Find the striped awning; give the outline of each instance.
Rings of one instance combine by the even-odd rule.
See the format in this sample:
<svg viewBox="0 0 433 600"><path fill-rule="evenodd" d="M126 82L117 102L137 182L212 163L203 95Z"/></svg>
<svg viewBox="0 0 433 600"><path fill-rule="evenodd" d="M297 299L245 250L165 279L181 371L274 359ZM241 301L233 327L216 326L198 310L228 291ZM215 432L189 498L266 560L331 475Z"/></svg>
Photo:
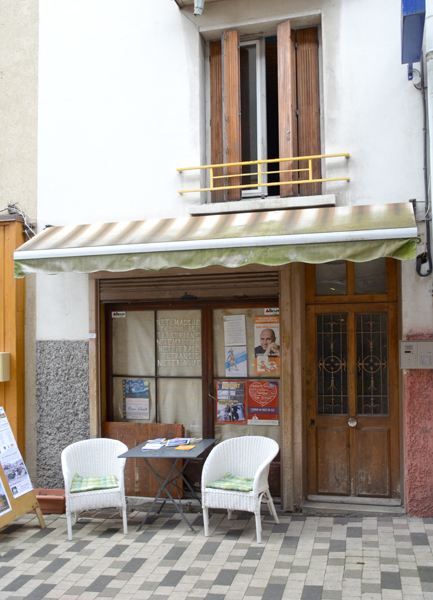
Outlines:
<svg viewBox="0 0 433 600"><path fill-rule="evenodd" d="M411 204L406 202L384 205L329 207L183 217L178 218L49 227L14 252L16 277L23 277L26 273L43 272L48 273L71 272L90 273L100 271L122 272L137 269L158 271L172 267L194 269L215 265L234 268L250 264L277 266L292 262L321 263L340 259L363 262L386 256L401 259L415 258L417 230Z"/></svg>

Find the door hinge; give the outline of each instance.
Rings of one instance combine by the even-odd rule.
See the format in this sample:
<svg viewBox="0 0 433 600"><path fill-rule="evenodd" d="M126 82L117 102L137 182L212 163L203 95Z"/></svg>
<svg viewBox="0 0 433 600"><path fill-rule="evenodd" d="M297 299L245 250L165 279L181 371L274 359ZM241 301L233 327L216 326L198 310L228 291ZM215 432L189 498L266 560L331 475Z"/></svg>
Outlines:
<svg viewBox="0 0 433 600"><path fill-rule="evenodd" d="M299 111L297 108L295 112L296 116L299 116Z"/></svg>
<svg viewBox="0 0 433 600"><path fill-rule="evenodd" d="M296 41L294 45L295 49L299 48L298 47L298 45Z"/></svg>

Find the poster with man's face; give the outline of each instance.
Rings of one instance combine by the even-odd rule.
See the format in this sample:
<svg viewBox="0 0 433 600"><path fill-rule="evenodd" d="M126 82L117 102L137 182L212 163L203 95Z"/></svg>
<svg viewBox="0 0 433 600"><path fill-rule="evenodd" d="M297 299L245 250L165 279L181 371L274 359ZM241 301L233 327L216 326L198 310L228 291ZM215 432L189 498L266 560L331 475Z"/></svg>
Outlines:
<svg viewBox="0 0 433 600"><path fill-rule="evenodd" d="M255 355L255 370L256 374L262 374L279 375L280 371L280 329L279 316L259 316L254 318L254 333Z"/></svg>

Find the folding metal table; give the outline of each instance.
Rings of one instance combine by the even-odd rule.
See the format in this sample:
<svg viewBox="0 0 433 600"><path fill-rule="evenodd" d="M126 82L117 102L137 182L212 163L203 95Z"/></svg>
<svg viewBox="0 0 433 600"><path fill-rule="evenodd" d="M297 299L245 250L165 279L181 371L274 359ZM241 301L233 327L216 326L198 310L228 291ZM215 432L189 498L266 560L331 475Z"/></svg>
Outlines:
<svg viewBox="0 0 433 600"><path fill-rule="evenodd" d="M145 441L134 448L120 455L119 458L141 458L145 460L149 468L159 483L160 487L157 494L138 529L139 531L144 523L145 524L157 501L161 499L163 503L156 514L159 514L167 500L169 499L193 532L195 530L186 518L182 508L181 498L177 500L170 494L180 479L184 482L194 498L201 504L200 500L196 493L184 476L184 472L190 460L200 457L205 451L215 444L216 439L205 439L200 442L196 443L194 448L190 450L176 450L175 446L168 447L164 446L157 450L141 450L146 443ZM149 459L169 459L171 466L169 472L165 478L156 472ZM168 498L159 498L165 490ZM181 469L178 464L182 459L184 463Z"/></svg>

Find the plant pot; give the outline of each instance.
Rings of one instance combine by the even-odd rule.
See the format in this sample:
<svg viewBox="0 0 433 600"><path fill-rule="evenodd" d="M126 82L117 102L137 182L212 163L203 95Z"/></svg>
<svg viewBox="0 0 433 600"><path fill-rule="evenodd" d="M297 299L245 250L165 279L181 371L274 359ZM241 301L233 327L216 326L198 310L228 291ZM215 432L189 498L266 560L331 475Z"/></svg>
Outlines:
<svg viewBox="0 0 433 600"><path fill-rule="evenodd" d="M65 489L34 489L34 492L38 501L40 507L43 514L61 514L65 513ZM36 511L30 511L33 513Z"/></svg>

